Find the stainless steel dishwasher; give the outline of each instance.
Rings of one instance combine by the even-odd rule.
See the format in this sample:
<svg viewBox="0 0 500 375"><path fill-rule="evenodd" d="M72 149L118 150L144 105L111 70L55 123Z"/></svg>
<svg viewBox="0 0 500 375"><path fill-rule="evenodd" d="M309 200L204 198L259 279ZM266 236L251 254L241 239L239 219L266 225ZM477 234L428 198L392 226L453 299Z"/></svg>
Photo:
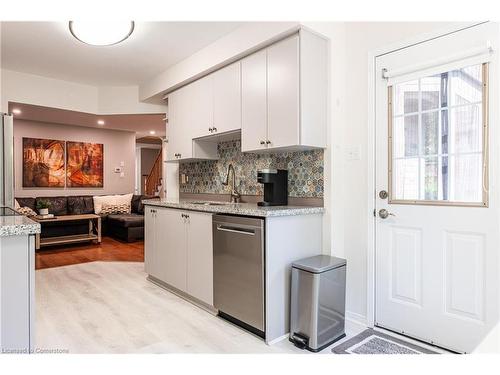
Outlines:
<svg viewBox="0 0 500 375"><path fill-rule="evenodd" d="M264 219L222 215L213 215L214 281L214 305L219 311L220 316L262 337L265 337L264 300Z"/></svg>

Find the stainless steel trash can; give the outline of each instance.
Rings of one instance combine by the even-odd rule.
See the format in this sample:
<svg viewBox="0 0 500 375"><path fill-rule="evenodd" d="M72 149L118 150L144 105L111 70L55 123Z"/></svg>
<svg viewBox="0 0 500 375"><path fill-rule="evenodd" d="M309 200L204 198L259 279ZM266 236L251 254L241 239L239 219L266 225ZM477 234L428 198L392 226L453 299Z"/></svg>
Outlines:
<svg viewBox="0 0 500 375"><path fill-rule="evenodd" d="M290 340L295 346L315 352L319 351L345 336L345 293L346 271L346 260L339 258L323 255L319 255L297 261L292 264L291 298L290 319Z"/></svg>

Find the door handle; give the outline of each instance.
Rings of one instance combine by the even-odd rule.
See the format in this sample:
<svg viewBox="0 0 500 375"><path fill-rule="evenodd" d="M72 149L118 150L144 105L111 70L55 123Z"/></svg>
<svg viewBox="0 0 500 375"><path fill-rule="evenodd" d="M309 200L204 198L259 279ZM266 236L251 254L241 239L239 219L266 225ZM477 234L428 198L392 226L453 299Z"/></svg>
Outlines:
<svg viewBox="0 0 500 375"><path fill-rule="evenodd" d="M220 231L235 233L243 234L248 235L254 236L255 235L255 231L253 230L240 228L223 226L221 225L217 225L217 230Z"/></svg>
<svg viewBox="0 0 500 375"><path fill-rule="evenodd" d="M392 213L385 209L380 209L378 215L379 213L379 217L383 219L387 219L389 216L393 216L395 217L396 215Z"/></svg>

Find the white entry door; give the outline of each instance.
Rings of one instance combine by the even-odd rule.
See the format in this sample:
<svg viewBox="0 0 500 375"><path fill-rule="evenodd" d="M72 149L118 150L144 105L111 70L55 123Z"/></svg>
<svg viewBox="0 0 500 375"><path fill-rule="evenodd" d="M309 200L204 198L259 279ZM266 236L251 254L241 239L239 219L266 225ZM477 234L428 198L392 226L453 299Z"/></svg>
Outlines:
<svg viewBox="0 0 500 375"><path fill-rule="evenodd" d="M498 24L487 23L404 48L376 58L376 228L376 269L375 324L458 352L472 352L498 321L499 202L498 185L499 168L498 79Z"/></svg>

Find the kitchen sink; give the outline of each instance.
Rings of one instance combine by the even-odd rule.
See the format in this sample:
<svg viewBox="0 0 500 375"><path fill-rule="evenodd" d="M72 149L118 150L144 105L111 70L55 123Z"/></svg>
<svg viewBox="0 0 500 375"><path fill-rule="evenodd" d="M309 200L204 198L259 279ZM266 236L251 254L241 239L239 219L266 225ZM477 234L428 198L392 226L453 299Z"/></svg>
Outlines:
<svg viewBox="0 0 500 375"><path fill-rule="evenodd" d="M233 204L229 202L207 202L199 201L197 202L190 202L193 204L198 205L215 206L220 206Z"/></svg>

